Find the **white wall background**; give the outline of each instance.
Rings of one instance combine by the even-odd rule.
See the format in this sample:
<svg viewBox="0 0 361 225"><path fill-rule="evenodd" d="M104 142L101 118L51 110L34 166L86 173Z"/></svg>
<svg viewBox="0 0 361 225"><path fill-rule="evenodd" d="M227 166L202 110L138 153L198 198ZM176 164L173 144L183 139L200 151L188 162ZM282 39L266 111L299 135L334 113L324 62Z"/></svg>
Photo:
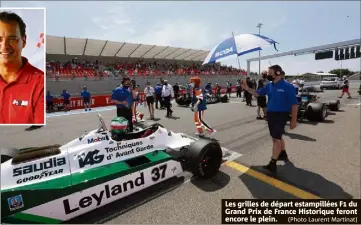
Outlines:
<svg viewBox="0 0 361 225"><path fill-rule="evenodd" d="M19 15L23 20L26 25L27 45L23 50L22 55L27 58L32 65L45 72L45 43L38 49L37 44L40 40L40 34L43 33L46 37L45 28L45 9L20 9L4 8L0 8L0 11L10 11L15 13Z"/></svg>

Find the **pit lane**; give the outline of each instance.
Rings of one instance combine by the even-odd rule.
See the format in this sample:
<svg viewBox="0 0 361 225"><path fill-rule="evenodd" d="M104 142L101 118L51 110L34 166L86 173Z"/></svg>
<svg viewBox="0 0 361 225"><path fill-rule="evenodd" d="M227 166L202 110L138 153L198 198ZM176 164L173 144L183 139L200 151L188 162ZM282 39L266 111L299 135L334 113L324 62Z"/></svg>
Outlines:
<svg viewBox="0 0 361 225"><path fill-rule="evenodd" d="M220 223L221 213L221 198L257 198L264 199L307 198L360 198L360 146L359 142L360 132L360 101L356 93L358 85L351 85L351 93L354 99L341 99L341 112L332 113L324 123L303 123L286 135L286 146L291 162L287 164L279 163L279 171L276 177L271 176L261 169L261 165L268 163L271 153L270 139L265 121L259 121L255 119L256 107L248 107L239 99L232 97L230 103L209 105L209 109L205 114L205 119L218 130L215 138L219 140L222 146L242 155L231 162L227 162L217 176L210 180L191 179L191 175L187 173L179 179L172 179L142 192L108 205L86 215L70 221L72 223L115 223L130 224L155 223L159 224L170 223L187 223L216 224ZM65 116L55 116L48 118L46 127L28 132L24 131L24 127L0 127L0 142L3 147L21 147L29 145L44 145L57 143L62 144L78 136L86 130L93 130L98 123L96 111ZM178 107L174 103L174 119L165 119L165 111L156 111L156 116L161 124L177 132L183 132L193 136L195 129L190 109ZM319 94L320 100L326 102L335 98L340 94L340 90L330 90ZM115 109L101 112L107 122L115 115Z"/></svg>

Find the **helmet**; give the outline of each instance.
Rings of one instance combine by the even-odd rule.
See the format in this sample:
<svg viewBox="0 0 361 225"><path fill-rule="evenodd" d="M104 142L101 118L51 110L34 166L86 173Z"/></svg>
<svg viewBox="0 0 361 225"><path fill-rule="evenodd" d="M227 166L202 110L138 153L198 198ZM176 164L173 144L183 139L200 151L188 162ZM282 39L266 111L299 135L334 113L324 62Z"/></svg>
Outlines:
<svg viewBox="0 0 361 225"><path fill-rule="evenodd" d="M117 117L113 119L112 119L110 124L110 128L112 133L121 134L122 134L126 133L128 126L128 120L122 117Z"/></svg>

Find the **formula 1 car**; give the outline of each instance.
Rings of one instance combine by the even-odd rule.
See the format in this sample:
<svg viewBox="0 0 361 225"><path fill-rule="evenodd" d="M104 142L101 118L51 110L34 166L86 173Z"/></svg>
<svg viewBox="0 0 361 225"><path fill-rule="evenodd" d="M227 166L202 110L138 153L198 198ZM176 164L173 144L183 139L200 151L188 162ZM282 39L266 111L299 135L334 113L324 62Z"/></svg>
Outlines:
<svg viewBox="0 0 361 225"><path fill-rule="evenodd" d="M229 100L227 94L222 95L224 96L212 95L207 95L206 102L208 104L213 104L221 102L223 103L227 103ZM185 95L181 96L180 95L177 99L176 97L176 103L181 106L185 106L188 107L192 102L192 97L188 97Z"/></svg>
<svg viewBox="0 0 361 225"><path fill-rule="evenodd" d="M325 120L325 119L328 115L328 110L334 111L338 111L340 107L340 101L338 100L333 100L328 103L329 104L323 103L318 101L319 97L315 94L313 94L307 89L301 89L297 98L299 102L298 111L298 120L301 121L305 119L309 120L310 121L318 121L320 122Z"/></svg>
<svg viewBox="0 0 361 225"><path fill-rule="evenodd" d="M114 137L107 128L102 117L98 114L100 122L98 129L88 132L64 145L56 145L19 149L1 149L1 219L3 223L61 223L120 199L180 174L184 171L190 171L193 175L203 178L210 178L218 172L223 158L223 152L218 142L203 139L197 140L182 133L175 133L156 123L146 122L139 126L137 131Z"/></svg>

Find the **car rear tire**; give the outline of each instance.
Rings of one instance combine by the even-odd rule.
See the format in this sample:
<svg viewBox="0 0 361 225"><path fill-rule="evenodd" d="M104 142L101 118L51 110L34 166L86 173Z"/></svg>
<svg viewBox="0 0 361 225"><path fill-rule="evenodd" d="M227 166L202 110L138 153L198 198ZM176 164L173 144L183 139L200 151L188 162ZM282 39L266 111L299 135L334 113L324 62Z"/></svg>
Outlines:
<svg viewBox="0 0 361 225"><path fill-rule="evenodd" d="M338 111L340 108L340 101L338 100L333 100L329 102L328 107L331 111Z"/></svg>
<svg viewBox="0 0 361 225"><path fill-rule="evenodd" d="M214 176L219 170L222 163L223 155L222 150L220 146L217 142L204 139L199 139L190 145L188 150L185 155L190 172L194 175L198 177L205 178L210 178Z"/></svg>
<svg viewBox="0 0 361 225"><path fill-rule="evenodd" d="M327 116L327 105L324 103L311 103L309 104L308 104L306 112L307 118L310 121L316 121L320 122L324 121Z"/></svg>
<svg viewBox="0 0 361 225"><path fill-rule="evenodd" d="M2 148L0 149L1 153L1 164L13 158L17 155L18 155L19 151L18 149L14 148Z"/></svg>

